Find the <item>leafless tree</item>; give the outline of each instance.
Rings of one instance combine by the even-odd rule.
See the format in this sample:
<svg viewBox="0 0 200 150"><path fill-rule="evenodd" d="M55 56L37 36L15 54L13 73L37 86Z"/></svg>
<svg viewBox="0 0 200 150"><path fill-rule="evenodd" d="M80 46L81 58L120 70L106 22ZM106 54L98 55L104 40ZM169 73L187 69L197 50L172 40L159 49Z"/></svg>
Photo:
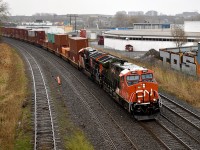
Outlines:
<svg viewBox="0 0 200 150"><path fill-rule="evenodd" d="M0 22L3 18L4 20L7 16L8 14L9 16L8 5L5 1L4 3L3 0L0 0Z"/></svg>
<svg viewBox="0 0 200 150"><path fill-rule="evenodd" d="M131 27L133 26L133 23L137 23L137 17L135 16L129 16L128 19L128 26Z"/></svg>
<svg viewBox="0 0 200 150"><path fill-rule="evenodd" d="M176 45L176 47L180 48L178 47L180 47L187 42L187 37L186 37L184 29L180 26L179 25L175 25L171 31L171 34L174 39L174 41Z"/></svg>
<svg viewBox="0 0 200 150"><path fill-rule="evenodd" d="M123 12L117 12L114 17L115 25L117 27L126 27L127 21L127 14L126 14Z"/></svg>
<svg viewBox="0 0 200 150"><path fill-rule="evenodd" d="M87 22L87 23L86 27L91 28L95 27L97 25L93 23L95 22L95 17L88 17Z"/></svg>

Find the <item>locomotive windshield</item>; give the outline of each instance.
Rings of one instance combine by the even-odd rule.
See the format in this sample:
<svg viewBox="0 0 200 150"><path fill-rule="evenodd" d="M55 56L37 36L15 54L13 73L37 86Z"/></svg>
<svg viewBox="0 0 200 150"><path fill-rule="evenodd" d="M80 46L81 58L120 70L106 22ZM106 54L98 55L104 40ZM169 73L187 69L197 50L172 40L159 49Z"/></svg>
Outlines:
<svg viewBox="0 0 200 150"><path fill-rule="evenodd" d="M153 74L149 73L150 74L142 74L142 80L144 81L148 81L153 79Z"/></svg>
<svg viewBox="0 0 200 150"><path fill-rule="evenodd" d="M139 82L139 80L140 76L138 75L130 75L128 76L127 77L127 82L128 86L130 86Z"/></svg>

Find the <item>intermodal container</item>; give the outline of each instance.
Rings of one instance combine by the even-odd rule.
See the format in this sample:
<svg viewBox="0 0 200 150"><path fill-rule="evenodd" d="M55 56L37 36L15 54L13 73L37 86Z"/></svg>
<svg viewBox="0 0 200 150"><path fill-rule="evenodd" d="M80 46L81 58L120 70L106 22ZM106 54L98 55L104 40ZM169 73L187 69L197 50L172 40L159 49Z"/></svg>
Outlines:
<svg viewBox="0 0 200 150"><path fill-rule="evenodd" d="M8 36L8 28L4 28L4 36Z"/></svg>
<svg viewBox="0 0 200 150"><path fill-rule="evenodd" d="M88 39L87 38L75 37L72 37L70 38L69 39L70 54L71 53L78 55L79 50L83 48L88 47Z"/></svg>
<svg viewBox="0 0 200 150"><path fill-rule="evenodd" d="M54 35L56 34L50 33L47 34L48 42L53 43L55 43L55 39Z"/></svg>
<svg viewBox="0 0 200 150"><path fill-rule="evenodd" d="M6 28L4 26L3 31L3 35L6 36Z"/></svg>
<svg viewBox="0 0 200 150"><path fill-rule="evenodd" d="M0 35L2 35L2 31L3 27L0 27Z"/></svg>
<svg viewBox="0 0 200 150"><path fill-rule="evenodd" d="M27 41L28 39L28 32L29 30L28 29L24 29L24 36L23 40Z"/></svg>
<svg viewBox="0 0 200 150"><path fill-rule="evenodd" d="M2 32L3 27L1 25L0 27L0 35Z"/></svg>
<svg viewBox="0 0 200 150"><path fill-rule="evenodd" d="M29 30L28 32L28 36L31 37L35 37L35 31L33 30Z"/></svg>
<svg viewBox="0 0 200 150"><path fill-rule="evenodd" d="M20 29L19 39L20 38L22 40L24 40L25 34L25 29Z"/></svg>
<svg viewBox="0 0 200 150"><path fill-rule="evenodd" d="M68 35L64 34L56 34L54 35L55 39L55 44L58 46L67 46L68 47L69 46Z"/></svg>
<svg viewBox="0 0 200 150"><path fill-rule="evenodd" d="M43 48L46 49L48 48L48 41L45 40L42 45Z"/></svg>
<svg viewBox="0 0 200 150"><path fill-rule="evenodd" d="M10 37L12 37L13 39L14 35L14 28L10 28Z"/></svg>
<svg viewBox="0 0 200 150"><path fill-rule="evenodd" d="M20 37L20 29L19 28L15 28L14 31L14 38L19 39Z"/></svg>
<svg viewBox="0 0 200 150"><path fill-rule="evenodd" d="M55 51L55 44L50 42L48 42L48 49L54 51Z"/></svg>
<svg viewBox="0 0 200 150"><path fill-rule="evenodd" d="M79 55L72 52L71 51L70 49L70 55L69 53L70 56L69 57L72 62L78 65Z"/></svg>
<svg viewBox="0 0 200 150"><path fill-rule="evenodd" d="M35 31L35 43L42 45L45 40L45 31Z"/></svg>
<svg viewBox="0 0 200 150"><path fill-rule="evenodd" d="M2 27L1 31L2 29L2 35L5 36L5 27Z"/></svg>
<svg viewBox="0 0 200 150"><path fill-rule="evenodd" d="M80 37L86 38L87 34L85 29L81 29L80 32Z"/></svg>
<svg viewBox="0 0 200 150"><path fill-rule="evenodd" d="M27 40L28 38L28 30L26 29L20 29L19 35L19 39L23 40Z"/></svg>
<svg viewBox="0 0 200 150"><path fill-rule="evenodd" d="M62 47L62 51L61 54L67 58L69 58L69 51L70 51L69 47Z"/></svg>
<svg viewBox="0 0 200 150"><path fill-rule="evenodd" d="M11 37L11 28L6 28L6 36Z"/></svg>

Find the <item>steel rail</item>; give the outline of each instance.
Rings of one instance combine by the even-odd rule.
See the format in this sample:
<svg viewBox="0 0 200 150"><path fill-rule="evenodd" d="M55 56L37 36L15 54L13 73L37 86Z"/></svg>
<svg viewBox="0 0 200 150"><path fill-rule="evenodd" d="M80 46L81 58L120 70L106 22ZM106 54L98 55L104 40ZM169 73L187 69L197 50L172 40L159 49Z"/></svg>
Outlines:
<svg viewBox="0 0 200 150"><path fill-rule="evenodd" d="M38 138L37 133L38 129L37 124L37 97L36 86L35 77L32 66L30 62L27 57L21 50L22 49L32 58L37 66L37 68L38 68L42 78L43 83L45 90L46 97L47 99L49 112L51 123L52 131L53 141L53 145L54 145L53 149L56 150L56 142L54 126L53 120L51 107L48 93L46 84L44 78L44 76L41 70L41 69L38 64L34 57L23 48L24 47L13 45L15 44L11 44L12 46L17 48L17 49L21 51L22 54L25 58L29 65L31 69L31 74L33 79L34 85L34 93L35 97L34 95L35 105L34 103L35 109L34 108L35 114L35 132L34 145L34 149L36 150L37 148L37 136Z"/></svg>
<svg viewBox="0 0 200 150"><path fill-rule="evenodd" d="M138 150L137 146L134 144L130 138L121 127L117 122L111 115L109 112L103 105L95 95L89 90L88 89L86 85L78 78L72 73L68 71L71 75L79 81L84 87L94 98L106 112L109 116L111 119L119 129L121 131L131 144L134 149ZM64 68L67 70L68 70L67 68L56 59L50 56L48 57L50 57ZM55 64L48 60L47 61L53 65L54 67L55 65ZM72 85L70 86L74 87L74 91L75 90L77 91L74 86ZM59 72L61 73L59 74L63 74L59 71L61 70L59 70L55 67L58 71ZM46 59L42 54L41 56L45 59ZM85 104L89 106L87 107L90 107L89 104ZM36 47L34 48L38 50L38 48ZM81 96L80 97L82 100ZM67 76L66 78L68 78Z"/></svg>

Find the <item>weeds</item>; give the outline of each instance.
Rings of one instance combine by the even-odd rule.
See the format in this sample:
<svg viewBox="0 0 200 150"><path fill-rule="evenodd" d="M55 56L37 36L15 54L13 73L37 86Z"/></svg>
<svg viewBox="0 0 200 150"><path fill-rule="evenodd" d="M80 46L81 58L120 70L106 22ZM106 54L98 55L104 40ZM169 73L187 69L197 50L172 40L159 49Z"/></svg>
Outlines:
<svg viewBox="0 0 200 150"><path fill-rule="evenodd" d="M23 109L22 108L22 104L25 99L26 99L27 93L27 80L25 75L23 63L15 51L11 49L12 48L7 45L2 43L0 43L0 149L14 149L15 141L18 134L16 132L19 126L24 124L19 121L22 116Z"/></svg>

